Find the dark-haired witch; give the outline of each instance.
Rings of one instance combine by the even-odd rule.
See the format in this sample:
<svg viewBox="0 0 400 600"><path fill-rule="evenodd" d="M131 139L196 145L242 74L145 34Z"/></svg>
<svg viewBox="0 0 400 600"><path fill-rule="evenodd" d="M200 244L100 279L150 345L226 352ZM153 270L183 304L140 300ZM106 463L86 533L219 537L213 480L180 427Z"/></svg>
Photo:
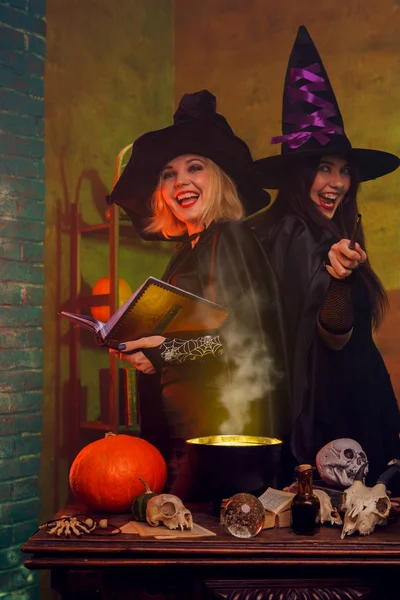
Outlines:
<svg viewBox="0 0 400 600"><path fill-rule="evenodd" d="M163 277L166 281L227 308L230 316L217 333L190 339L167 339L160 335L127 342L120 347L119 357L133 365L140 371L141 434L161 449L169 460L169 490L184 499L199 497L192 486L185 456L185 439L222 434L261 435L285 439L288 431L288 393L284 344L275 278L261 246L242 217L267 205L271 197L250 177L254 163L247 145L234 134L224 117L216 113L216 98L207 91L184 95L174 116L174 124L164 129L147 133L134 142L130 159L110 198L125 210L144 239L166 239L179 243ZM166 439L158 425L164 416ZM169 448L163 445L163 439L171 443Z"/></svg>
<svg viewBox="0 0 400 600"><path fill-rule="evenodd" d="M278 193L272 207L253 220L252 226L261 238L279 282L283 302L288 341L292 404L291 447L295 462L314 464L317 451L329 441L339 438L352 438L360 443L369 460L368 482L375 483L388 461L399 456L399 410L388 372L372 337L373 329L379 326L387 305L386 293L367 256L362 226L353 248L350 239L358 212L357 193L359 183L383 176L398 168L400 159L392 154L376 150L353 148L346 135L338 104L320 57L306 29L303 25L298 31L288 64L283 97L282 136L271 139L272 143L281 143L281 154L256 161L256 168L266 189L277 189Z"/></svg>

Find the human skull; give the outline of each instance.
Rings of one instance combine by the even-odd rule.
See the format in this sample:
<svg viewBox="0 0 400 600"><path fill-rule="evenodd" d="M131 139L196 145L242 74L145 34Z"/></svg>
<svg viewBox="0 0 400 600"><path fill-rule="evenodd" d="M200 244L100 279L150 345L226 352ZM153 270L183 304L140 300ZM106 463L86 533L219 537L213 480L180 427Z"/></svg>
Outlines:
<svg viewBox="0 0 400 600"><path fill-rule="evenodd" d="M357 530L362 535L370 535L374 530L376 525L385 525L390 512L391 504L390 500L386 492L386 487L383 483L379 483L371 488L364 486L361 481L355 481L352 486L344 492L342 509L345 510L344 523L341 535L342 540L346 535L350 535Z"/></svg>
<svg viewBox="0 0 400 600"><path fill-rule="evenodd" d="M316 457L316 465L321 478L327 483L334 486L348 487L352 485L355 477L361 466L365 465L364 478L368 471L368 459L360 444L355 440L347 438L340 438L330 442L320 449Z"/></svg>
<svg viewBox="0 0 400 600"><path fill-rule="evenodd" d="M342 520L337 510L332 505L331 500L328 494L322 490L316 489L314 488L313 492L318 498L320 502L320 523L328 522L332 525L342 525Z"/></svg>
<svg viewBox="0 0 400 600"><path fill-rule="evenodd" d="M191 513L183 504L181 500L177 496L169 494L161 494L151 498L148 502L146 510L146 521L152 526L158 526L160 522L170 529L193 529L193 521Z"/></svg>

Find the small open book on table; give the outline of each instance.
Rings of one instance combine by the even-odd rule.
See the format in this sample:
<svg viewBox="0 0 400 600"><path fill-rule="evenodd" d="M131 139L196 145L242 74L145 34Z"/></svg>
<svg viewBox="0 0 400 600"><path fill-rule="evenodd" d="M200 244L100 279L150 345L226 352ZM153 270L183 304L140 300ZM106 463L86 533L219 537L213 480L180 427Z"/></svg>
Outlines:
<svg viewBox="0 0 400 600"><path fill-rule="evenodd" d="M279 527L290 527L291 523L291 501L296 494L289 492L272 488L268 488L259 498L265 509L264 529Z"/></svg>
<svg viewBox="0 0 400 600"><path fill-rule="evenodd" d="M90 316L62 311L59 314L74 323L94 333L98 343L116 349L120 343L154 335L163 335L167 337L180 337L185 338L189 336L202 335L214 331L220 327L228 315L227 310L212 302L153 277L149 277L118 310L110 318L106 323L97 320Z"/></svg>
<svg viewBox="0 0 400 600"><path fill-rule="evenodd" d="M150 537L159 540L181 539L203 537L215 537L216 533L209 530L195 523L193 525L193 529L189 530L185 528L182 532L180 529L170 529L163 525L154 527L144 522L134 521L130 521L121 527L121 534L133 534L137 533L142 537Z"/></svg>

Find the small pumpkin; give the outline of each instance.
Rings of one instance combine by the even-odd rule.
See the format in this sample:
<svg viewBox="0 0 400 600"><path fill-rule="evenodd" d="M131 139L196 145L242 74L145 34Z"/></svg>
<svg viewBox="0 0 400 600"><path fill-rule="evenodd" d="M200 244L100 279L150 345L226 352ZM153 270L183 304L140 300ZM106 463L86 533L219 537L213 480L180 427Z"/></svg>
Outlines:
<svg viewBox="0 0 400 600"><path fill-rule="evenodd" d="M157 492L153 492L148 485L146 481L142 478L138 477L145 487L145 492L137 496L134 500L132 504L131 511L133 516L135 520L140 521L146 521L146 513L147 505L150 499L160 494Z"/></svg>
<svg viewBox="0 0 400 600"><path fill-rule="evenodd" d="M71 489L78 501L88 506L95 511L115 513L130 511L133 500L142 493L143 487L138 477L142 477L156 493L160 493L165 485L167 474L167 470L165 460L157 448L145 440L140 438L123 434L117 434L108 433L105 437L89 444L82 449L74 460L70 470L69 479Z"/></svg>

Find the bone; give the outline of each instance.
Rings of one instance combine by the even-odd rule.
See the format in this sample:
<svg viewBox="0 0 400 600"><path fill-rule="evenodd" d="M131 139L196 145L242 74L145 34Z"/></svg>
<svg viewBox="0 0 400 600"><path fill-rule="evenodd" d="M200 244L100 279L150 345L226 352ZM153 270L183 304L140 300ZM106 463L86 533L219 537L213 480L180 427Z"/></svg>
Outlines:
<svg viewBox="0 0 400 600"><path fill-rule="evenodd" d="M357 531L362 535L370 535L375 529L377 525L383 526L387 524L387 519L390 513L391 503L386 490L386 484L389 480L400 468L400 460L395 459L388 464L392 465L379 477L376 485L372 487L368 487L363 484L362 479L365 466L360 467L353 484L344 492L342 509L345 511L343 529L340 537L344 539L346 535L350 535Z"/></svg>
<svg viewBox="0 0 400 600"><path fill-rule="evenodd" d="M314 489L313 491L320 501L320 523L322 524L326 522L330 523L332 525L342 525L342 520L338 512L332 505L331 500L328 494L322 490L318 489Z"/></svg>
<svg viewBox="0 0 400 600"><path fill-rule="evenodd" d="M400 469L400 460L398 459L392 459L388 464L389 468L384 471L380 476L377 481L377 483L383 483L387 487L390 480L393 476L397 474Z"/></svg>

